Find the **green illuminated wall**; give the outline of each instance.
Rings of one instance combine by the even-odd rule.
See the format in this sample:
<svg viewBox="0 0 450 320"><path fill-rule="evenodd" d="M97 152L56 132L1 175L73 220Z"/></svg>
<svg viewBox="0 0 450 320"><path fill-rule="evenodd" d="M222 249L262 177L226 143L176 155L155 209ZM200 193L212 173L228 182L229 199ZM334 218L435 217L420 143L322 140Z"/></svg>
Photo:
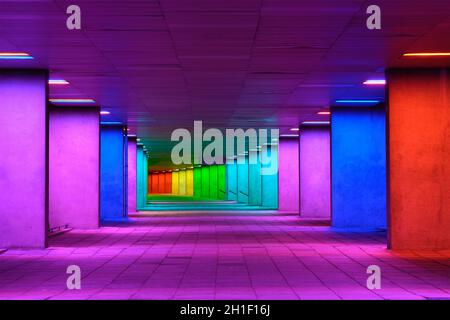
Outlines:
<svg viewBox="0 0 450 320"><path fill-rule="evenodd" d="M210 198L213 199L218 199L218 166L214 165L212 166L210 166Z"/></svg>
<svg viewBox="0 0 450 320"><path fill-rule="evenodd" d="M194 197L201 197L202 195L202 169L200 168L195 168L194 171Z"/></svg>
<svg viewBox="0 0 450 320"><path fill-rule="evenodd" d="M202 167L201 170L202 170L201 174L202 180L202 194L201 192L202 197L207 198L211 197L210 196L210 167Z"/></svg>
<svg viewBox="0 0 450 320"><path fill-rule="evenodd" d="M225 200L227 199L226 176L226 165L219 165L218 168L218 199L221 200Z"/></svg>

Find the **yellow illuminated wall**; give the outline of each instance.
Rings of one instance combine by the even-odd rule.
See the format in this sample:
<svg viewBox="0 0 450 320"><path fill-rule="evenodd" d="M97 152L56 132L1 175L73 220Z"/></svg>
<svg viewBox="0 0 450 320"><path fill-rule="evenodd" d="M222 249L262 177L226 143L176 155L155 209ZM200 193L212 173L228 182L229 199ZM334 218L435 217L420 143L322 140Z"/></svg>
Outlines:
<svg viewBox="0 0 450 320"><path fill-rule="evenodd" d="M179 194L179 172L173 172L172 175L172 194L176 194L175 195Z"/></svg>
<svg viewBox="0 0 450 320"><path fill-rule="evenodd" d="M192 169L190 169L186 171L186 195L189 196L193 196L194 194L194 170Z"/></svg>

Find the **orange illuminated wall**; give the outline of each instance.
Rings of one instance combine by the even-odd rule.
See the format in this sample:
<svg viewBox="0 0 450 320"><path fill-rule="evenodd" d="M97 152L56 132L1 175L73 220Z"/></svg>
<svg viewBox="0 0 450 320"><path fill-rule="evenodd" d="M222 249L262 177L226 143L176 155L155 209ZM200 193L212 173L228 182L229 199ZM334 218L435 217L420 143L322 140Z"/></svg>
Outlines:
<svg viewBox="0 0 450 320"><path fill-rule="evenodd" d="M390 208L388 213L389 235L389 244L392 249L450 249L450 69L399 69L388 71L388 111L389 115L388 130L388 161L389 165L388 178L388 194Z"/></svg>
<svg viewBox="0 0 450 320"><path fill-rule="evenodd" d="M151 193L153 194L158 193L159 187L159 174L151 174Z"/></svg>

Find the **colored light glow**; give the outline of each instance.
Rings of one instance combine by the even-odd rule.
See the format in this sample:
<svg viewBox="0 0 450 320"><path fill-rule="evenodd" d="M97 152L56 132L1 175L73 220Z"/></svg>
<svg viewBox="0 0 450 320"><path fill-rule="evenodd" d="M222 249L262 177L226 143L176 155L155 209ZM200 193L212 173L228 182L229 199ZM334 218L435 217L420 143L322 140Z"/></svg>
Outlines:
<svg viewBox="0 0 450 320"><path fill-rule="evenodd" d="M305 125L328 125L331 123L328 121L306 121L301 124Z"/></svg>
<svg viewBox="0 0 450 320"><path fill-rule="evenodd" d="M50 102L54 103L69 104L90 104L95 103L95 100L91 99L50 99Z"/></svg>
<svg viewBox="0 0 450 320"><path fill-rule="evenodd" d="M362 83L365 85L386 85L386 80L384 79L369 79Z"/></svg>
<svg viewBox="0 0 450 320"><path fill-rule="evenodd" d="M291 128L290 131L300 131L300 129L298 128Z"/></svg>
<svg viewBox="0 0 450 320"><path fill-rule="evenodd" d="M108 111L100 111L100 114L103 115L110 115L110 112Z"/></svg>
<svg viewBox="0 0 450 320"><path fill-rule="evenodd" d="M417 53L406 53L402 55L405 57L450 57L450 52L421 52Z"/></svg>
<svg viewBox="0 0 450 320"><path fill-rule="evenodd" d="M0 59L11 60L29 60L33 59L33 57L26 53L14 52L0 52Z"/></svg>
<svg viewBox="0 0 450 320"><path fill-rule="evenodd" d="M365 100L365 99L360 100L356 99L349 99L347 100L336 100L336 103L341 103L358 104L373 104L378 103L381 101L379 100L375 100L369 99Z"/></svg>
<svg viewBox="0 0 450 320"><path fill-rule="evenodd" d="M331 115L331 112L329 111L321 111L316 114L320 115Z"/></svg>
<svg viewBox="0 0 450 320"><path fill-rule="evenodd" d="M49 85L68 85L69 83L68 81L61 79L51 79L48 81Z"/></svg>

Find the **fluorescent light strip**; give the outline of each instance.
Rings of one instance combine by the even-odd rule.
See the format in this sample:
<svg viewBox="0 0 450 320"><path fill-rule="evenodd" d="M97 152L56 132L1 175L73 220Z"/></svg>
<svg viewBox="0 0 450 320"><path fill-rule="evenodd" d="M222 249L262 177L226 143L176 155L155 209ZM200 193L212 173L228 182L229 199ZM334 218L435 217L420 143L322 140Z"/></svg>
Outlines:
<svg viewBox="0 0 450 320"><path fill-rule="evenodd" d="M290 131L300 131L300 129L298 128L291 128Z"/></svg>
<svg viewBox="0 0 450 320"><path fill-rule="evenodd" d="M386 80L384 79L369 79L362 83L365 85L386 85Z"/></svg>
<svg viewBox="0 0 450 320"><path fill-rule="evenodd" d="M316 114L320 115L331 115L331 112L329 111L321 111Z"/></svg>
<svg viewBox="0 0 450 320"><path fill-rule="evenodd" d="M49 85L68 85L69 83L68 81L61 79L51 79L48 81Z"/></svg>
<svg viewBox="0 0 450 320"><path fill-rule="evenodd" d="M450 57L450 52L421 52L417 53L406 53L402 55L405 57Z"/></svg>
<svg viewBox="0 0 450 320"><path fill-rule="evenodd" d="M0 59L11 60L29 60L33 59L33 57L26 53L14 52L0 52Z"/></svg>
<svg viewBox="0 0 450 320"><path fill-rule="evenodd" d="M110 112L108 111L100 111L100 115L110 115Z"/></svg>
<svg viewBox="0 0 450 320"><path fill-rule="evenodd" d="M331 123L328 121L305 121L301 124L306 125L328 125Z"/></svg>
<svg viewBox="0 0 450 320"><path fill-rule="evenodd" d="M78 104L76 103L85 104L90 104L95 103L95 100L91 99L50 99L50 102L55 103L73 104Z"/></svg>
<svg viewBox="0 0 450 320"><path fill-rule="evenodd" d="M336 103L342 103L359 104L373 104L378 103L381 101L379 100L362 100L351 99L347 100L336 100Z"/></svg>
<svg viewBox="0 0 450 320"><path fill-rule="evenodd" d="M299 137L299 135L297 134L283 134L279 136L282 137L289 137L287 138L295 137Z"/></svg>

